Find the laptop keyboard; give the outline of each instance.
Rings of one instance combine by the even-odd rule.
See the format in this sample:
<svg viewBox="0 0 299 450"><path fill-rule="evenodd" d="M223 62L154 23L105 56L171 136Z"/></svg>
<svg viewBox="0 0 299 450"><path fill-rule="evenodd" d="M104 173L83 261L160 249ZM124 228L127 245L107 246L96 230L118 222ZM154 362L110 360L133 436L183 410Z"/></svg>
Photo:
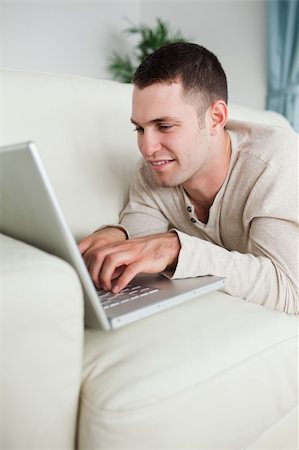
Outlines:
<svg viewBox="0 0 299 450"><path fill-rule="evenodd" d="M120 304L123 304L146 296L155 293L159 291L160 289L143 285L129 285L117 294L112 293L111 291L97 290L99 299L102 304L104 309L112 308Z"/></svg>

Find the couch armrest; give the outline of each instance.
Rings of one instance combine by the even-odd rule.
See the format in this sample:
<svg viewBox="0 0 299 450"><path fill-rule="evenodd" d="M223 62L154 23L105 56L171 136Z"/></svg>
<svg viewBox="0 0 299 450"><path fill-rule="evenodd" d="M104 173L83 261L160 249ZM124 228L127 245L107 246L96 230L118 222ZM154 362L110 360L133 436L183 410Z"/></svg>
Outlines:
<svg viewBox="0 0 299 450"><path fill-rule="evenodd" d="M0 234L0 265L1 323L2 336L1 343L1 357L2 367L1 372L2 432L0 447L7 449L69 449L74 447L76 420L81 375L83 344L83 296L79 280L73 268L65 262L55 257L24 243Z"/></svg>

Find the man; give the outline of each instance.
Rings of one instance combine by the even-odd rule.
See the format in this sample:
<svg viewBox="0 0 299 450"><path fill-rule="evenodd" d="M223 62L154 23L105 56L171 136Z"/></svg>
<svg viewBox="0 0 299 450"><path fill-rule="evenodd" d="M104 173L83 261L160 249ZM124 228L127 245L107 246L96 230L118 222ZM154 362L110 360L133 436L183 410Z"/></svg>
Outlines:
<svg viewBox="0 0 299 450"><path fill-rule="evenodd" d="M95 284L103 289L118 292L126 286L137 273L161 273L174 278L192 277L211 274L226 277L225 292L279 311L298 313L299 308L297 284L298 266L298 241L297 178L298 136L292 131L280 128L228 120L226 76L216 56L201 46L189 43L175 43L157 50L140 65L133 78L132 121L136 129L139 149L143 157L136 169L128 203L121 215L119 226L100 229L79 243L81 252Z"/></svg>

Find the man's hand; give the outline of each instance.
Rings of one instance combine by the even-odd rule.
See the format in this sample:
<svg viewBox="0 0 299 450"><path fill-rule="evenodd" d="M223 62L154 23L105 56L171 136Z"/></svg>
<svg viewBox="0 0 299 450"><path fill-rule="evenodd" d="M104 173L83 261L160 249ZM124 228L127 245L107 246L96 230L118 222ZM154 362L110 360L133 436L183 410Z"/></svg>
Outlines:
<svg viewBox="0 0 299 450"><path fill-rule="evenodd" d="M99 230L88 236L79 243L79 249L84 258L85 262L88 258L86 257L87 253L93 253L102 247L117 242L123 241L127 239L126 233L122 229L115 227L107 227Z"/></svg>
<svg viewBox="0 0 299 450"><path fill-rule="evenodd" d="M98 281L91 275L98 270L97 263L97 253L105 247L115 243L125 241L127 238L126 233L122 230L116 227L108 227L99 230L88 236L79 243L79 249L81 253L85 263L89 271L96 286L100 287Z"/></svg>
<svg viewBox="0 0 299 450"><path fill-rule="evenodd" d="M98 288L102 288L106 290L111 290L116 293L125 288L136 275L140 273L158 273L168 268L172 268L176 263L180 249L180 244L177 234L171 232L133 239L125 240L125 235L121 230L115 229L124 234L121 240L118 232L118 240L116 241L116 235L97 232L81 242L80 249L93 281ZM111 228L102 231L114 230Z"/></svg>

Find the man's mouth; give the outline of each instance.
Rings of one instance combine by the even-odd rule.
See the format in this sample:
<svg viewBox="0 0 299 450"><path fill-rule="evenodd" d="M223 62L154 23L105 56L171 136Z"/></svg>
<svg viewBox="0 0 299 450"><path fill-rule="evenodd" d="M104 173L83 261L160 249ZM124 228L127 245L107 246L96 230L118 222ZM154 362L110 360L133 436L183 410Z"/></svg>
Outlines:
<svg viewBox="0 0 299 450"><path fill-rule="evenodd" d="M163 160L149 161L149 164L155 169L157 169L161 168L161 169L175 161L172 159L170 160Z"/></svg>

